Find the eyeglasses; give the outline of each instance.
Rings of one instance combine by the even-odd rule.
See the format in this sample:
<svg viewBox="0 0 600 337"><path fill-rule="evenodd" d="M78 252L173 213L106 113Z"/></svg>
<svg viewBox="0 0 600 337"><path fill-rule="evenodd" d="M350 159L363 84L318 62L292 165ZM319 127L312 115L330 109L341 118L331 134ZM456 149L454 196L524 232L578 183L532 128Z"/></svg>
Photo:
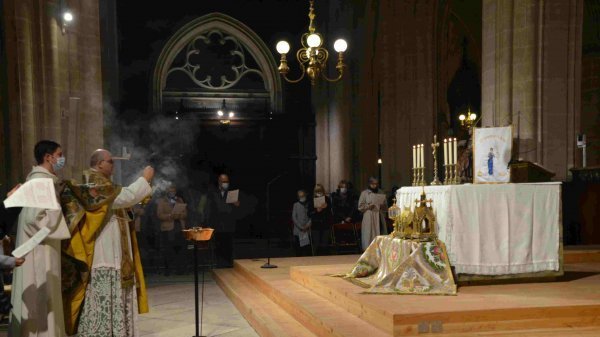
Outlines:
<svg viewBox="0 0 600 337"><path fill-rule="evenodd" d="M114 165L114 161L112 159L108 160L102 160L112 165L113 163Z"/></svg>

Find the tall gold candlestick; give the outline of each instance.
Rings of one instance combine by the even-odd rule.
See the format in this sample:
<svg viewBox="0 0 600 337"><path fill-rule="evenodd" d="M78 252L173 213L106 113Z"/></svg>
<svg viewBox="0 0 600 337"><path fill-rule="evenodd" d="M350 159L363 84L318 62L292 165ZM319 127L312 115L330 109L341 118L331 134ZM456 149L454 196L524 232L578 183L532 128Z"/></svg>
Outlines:
<svg viewBox="0 0 600 337"><path fill-rule="evenodd" d="M434 140L432 144L431 143L433 156L434 177L433 182L432 180L431 185L441 185L441 183L438 178L437 156L437 148L439 147L439 143L437 140L437 135L434 135Z"/></svg>

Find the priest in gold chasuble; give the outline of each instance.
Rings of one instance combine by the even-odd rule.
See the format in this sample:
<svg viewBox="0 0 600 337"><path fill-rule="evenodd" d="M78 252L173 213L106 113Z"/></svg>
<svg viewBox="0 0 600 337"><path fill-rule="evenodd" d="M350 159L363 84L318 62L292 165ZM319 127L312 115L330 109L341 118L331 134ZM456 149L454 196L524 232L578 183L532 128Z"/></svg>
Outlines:
<svg viewBox="0 0 600 337"><path fill-rule="evenodd" d="M111 154L105 150L96 150L90 161L90 170L84 171L83 184L68 183L61 197L61 202L72 238L63 242L62 253L62 284L65 324L67 334L80 337L93 336L138 336L137 321L137 314L148 312L148 307L143 272L134 227L125 210L141 201L151 193L150 183L155 171L150 167L145 168L141 177L127 187L121 187L112 183L113 160Z"/></svg>

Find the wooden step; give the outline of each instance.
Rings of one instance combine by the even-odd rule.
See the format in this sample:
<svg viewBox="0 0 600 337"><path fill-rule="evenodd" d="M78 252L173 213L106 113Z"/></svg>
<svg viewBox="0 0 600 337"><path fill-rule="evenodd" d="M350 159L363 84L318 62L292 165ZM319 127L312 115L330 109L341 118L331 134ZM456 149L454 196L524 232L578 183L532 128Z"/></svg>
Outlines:
<svg viewBox="0 0 600 337"><path fill-rule="evenodd" d="M600 262L600 246L566 246L564 249L564 264L587 263L596 263Z"/></svg>
<svg viewBox="0 0 600 337"><path fill-rule="evenodd" d="M235 263L234 268L247 280L267 296L319 337L391 337L391 334L374 326L313 292L288 278L275 278L267 280L260 277L240 264Z"/></svg>
<svg viewBox="0 0 600 337"><path fill-rule="evenodd" d="M317 337L281 308L259 291L247 281L239 277L234 269L219 269L213 271L214 277L217 283L231 300L245 318L261 337Z"/></svg>
<svg viewBox="0 0 600 337"><path fill-rule="evenodd" d="M351 265L330 265L328 266L303 266L291 267L290 275L293 280L337 305L395 336L414 335L439 332L461 334L474 334L481 337L483 332L511 334L515 331L533 329L566 329L574 327L600 327L600 278L597 274L585 275L580 279L568 282L498 286L460 287L458 296L410 296L370 295L362 294L362 289L344 280L326 275L341 273L349 269Z"/></svg>
<svg viewBox="0 0 600 337"><path fill-rule="evenodd" d="M508 332L486 332L467 334L450 334L432 335L436 337L519 337L523 336L532 337L596 337L600 336L600 328L591 328L588 327L584 328L571 328L549 329L519 330L515 330Z"/></svg>

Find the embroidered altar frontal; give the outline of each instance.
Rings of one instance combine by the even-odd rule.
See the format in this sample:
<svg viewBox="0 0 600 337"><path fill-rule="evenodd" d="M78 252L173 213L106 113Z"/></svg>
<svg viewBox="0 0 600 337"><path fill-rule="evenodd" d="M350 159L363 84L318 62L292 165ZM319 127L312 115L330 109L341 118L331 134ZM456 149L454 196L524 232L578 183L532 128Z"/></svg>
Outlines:
<svg viewBox="0 0 600 337"><path fill-rule="evenodd" d="M456 295L457 288L451 272L450 265L444 244L438 240L424 242L395 238L388 236L378 236L361 256L350 273L341 276L346 279L367 289L365 293L384 294L411 294L434 295Z"/></svg>

